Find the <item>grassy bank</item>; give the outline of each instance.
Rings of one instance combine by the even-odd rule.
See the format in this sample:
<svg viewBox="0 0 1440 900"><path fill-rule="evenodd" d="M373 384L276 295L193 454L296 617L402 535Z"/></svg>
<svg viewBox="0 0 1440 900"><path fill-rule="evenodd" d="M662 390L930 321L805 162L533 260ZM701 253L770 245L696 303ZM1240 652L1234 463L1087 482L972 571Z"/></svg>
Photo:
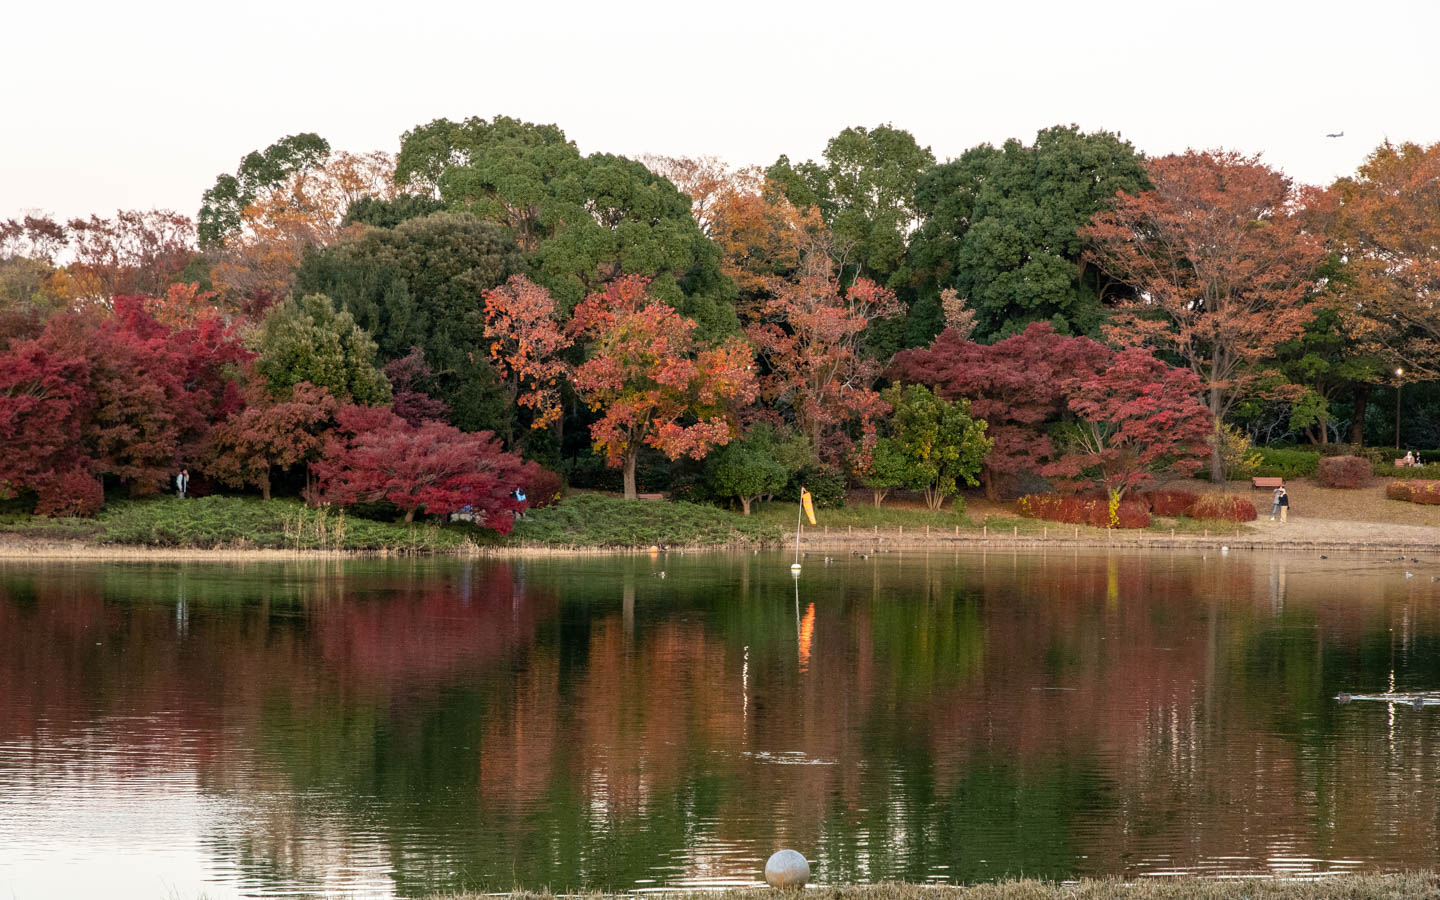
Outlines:
<svg viewBox="0 0 1440 900"><path fill-rule="evenodd" d="M475 549L534 546L616 548L659 546L761 546L780 542L781 531L765 521L745 518L717 508L684 503L631 501L593 494L578 494L553 507L535 511L517 522L515 532L507 538L469 524L409 523L376 521L330 509L312 510L298 500L210 496L182 501L172 497L112 501L95 519L47 518L12 512L0 514L0 534L13 542L78 542L87 546L171 549L206 549L431 553L461 552Z"/></svg>
<svg viewBox="0 0 1440 900"><path fill-rule="evenodd" d="M655 546L759 546L779 543L783 533L772 522L756 517L745 517L714 507L681 502L629 501L597 494L577 494L554 506L532 512L518 522L506 544L528 546L629 548Z"/></svg>
<svg viewBox="0 0 1440 900"><path fill-rule="evenodd" d="M1031 880L1012 880L966 887L902 884L810 888L803 893L806 900L1106 900L1119 897L1128 900L1393 900L1440 897L1440 877L1433 873L1410 873L1393 875L1335 875L1312 880L1176 878L1158 878L1136 881L1090 880L1061 884ZM711 892L677 892L650 895L685 900L771 900L787 894L768 889ZM548 900L555 895L517 891L507 896L521 900ZM470 895L441 895L446 900L475 900L507 895L474 894ZM580 894L566 896L600 898L602 894Z"/></svg>
<svg viewBox="0 0 1440 900"><path fill-rule="evenodd" d="M328 510L312 510L297 500L210 496L183 500L167 497L112 501L93 519L66 518L54 519L11 513L0 516L0 533L24 540L47 541L74 541L101 546L137 546L159 548L197 548L433 552L457 549L477 533L474 528L440 527L435 525L380 522Z"/></svg>

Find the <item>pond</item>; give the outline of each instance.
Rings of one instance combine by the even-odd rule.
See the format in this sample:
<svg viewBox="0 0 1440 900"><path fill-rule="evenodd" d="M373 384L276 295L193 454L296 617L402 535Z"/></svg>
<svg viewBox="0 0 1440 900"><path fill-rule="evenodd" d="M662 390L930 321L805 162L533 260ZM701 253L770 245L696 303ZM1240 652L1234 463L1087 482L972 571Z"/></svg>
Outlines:
<svg viewBox="0 0 1440 900"><path fill-rule="evenodd" d="M810 556L797 580L781 554L248 564L0 564L0 896L217 897L346 893L369 897L511 887L623 890L755 883L766 856L780 846L803 851L821 883L896 879L967 883L1011 876L1308 873L1440 866L1440 707L1335 700L1338 694L1440 689L1440 561L1175 551L1109 552L1103 550Z"/></svg>

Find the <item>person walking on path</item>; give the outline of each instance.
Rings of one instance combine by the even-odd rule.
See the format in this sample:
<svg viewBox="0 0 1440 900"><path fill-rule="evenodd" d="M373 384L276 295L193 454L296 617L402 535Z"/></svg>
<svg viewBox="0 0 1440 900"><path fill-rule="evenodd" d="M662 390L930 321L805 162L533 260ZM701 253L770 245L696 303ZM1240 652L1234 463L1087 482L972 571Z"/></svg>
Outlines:
<svg viewBox="0 0 1440 900"><path fill-rule="evenodd" d="M1279 511L1281 503L1281 498L1284 493L1284 487L1276 487L1273 493L1272 503L1271 520L1275 520L1276 516Z"/></svg>
<svg viewBox="0 0 1440 900"><path fill-rule="evenodd" d="M175 483L178 495L180 499L185 499L188 488L189 479L188 470L183 468L175 479Z"/></svg>
<svg viewBox="0 0 1440 900"><path fill-rule="evenodd" d="M1284 487L1277 488L1277 503L1280 514L1280 520L1281 524L1285 524L1287 520L1288 509L1290 504L1287 492Z"/></svg>

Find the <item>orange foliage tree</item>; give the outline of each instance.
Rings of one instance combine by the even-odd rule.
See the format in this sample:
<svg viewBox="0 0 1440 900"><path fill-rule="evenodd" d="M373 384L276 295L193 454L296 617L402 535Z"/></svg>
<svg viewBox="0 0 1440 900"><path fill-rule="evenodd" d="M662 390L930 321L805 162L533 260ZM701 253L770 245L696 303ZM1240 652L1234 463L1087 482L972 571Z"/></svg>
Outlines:
<svg viewBox="0 0 1440 900"><path fill-rule="evenodd" d="M1315 311L1308 297L1325 250L1302 226L1295 188L1287 177L1253 158L1226 151L1191 151L1150 161L1146 168L1155 189L1132 196L1120 192L1112 208L1096 215L1082 233L1089 243L1089 257L1108 273L1135 288L1135 297L1121 303L1106 332L1108 338L1126 346L1149 345L1175 354L1201 379L1216 432L1224 416L1264 375L1278 345L1298 336ZM1212 440L1211 479L1223 480L1220 441Z"/></svg>
<svg viewBox="0 0 1440 900"><path fill-rule="evenodd" d="M291 290L294 270L307 248L328 246L339 240L346 211L352 203L367 196L385 200L395 196L393 156L383 152L358 154L341 151L328 154L317 166L298 169L276 186L263 190L242 210L240 231L228 238L210 274L219 293L233 303L247 309L262 308L285 296Z"/></svg>
<svg viewBox="0 0 1440 900"><path fill-rule="evenodd" d="M875 418L888 412L888 406L873 387L881 366L862 352L861 339L866 328L874 321L898 315L902 307L894 293L863 277L843 290L826 263L814 274L804 274L791 281L772 281L773 296L762 304L758 319L746 329L770 371L761 381L765 399L789 408L797 427L826 462L836 462L845 454L848 442L841 427L857 419L868 436Z"/></svg>
<svg viewBox="0 0 1440 900"><path fill-rule="evenodd" d="M1434 375L1440 371L1440 270L1440 142L1426 147L1411 143L1392 145L1387 142L1371 153L1354 177L1339 179L1330 192L1337 205L1329 229L1353 279L1343 292L1344 306L1362 342L1392 361L1401 362L1415 375Z"/></svg>
<svg viewBox="0 0 1440 900"><path fill-rule="evenodd" d="M572 343L571 337L562 331L556 318L555 301L547 290L521 275L514 275L500 286L484 291L485 329L490 361L508 387L511 402L532 411L532 429L543 429L558 421L562 413L560 383L569 369L561 355Z"/></svg>
<svg viewBox="0 0 1440 900"><path fill-rule="evenodd" d="M623 467L625 498L636 499L635 465L641 446L650 445L674 460L686 455L701 460L711 447L728 443L733 433L731 413L756 398L752 350L742 341L734 338L714 348L702 349L694 338L696 323L648 295L648 279L625 275L589 296L577 307L569 327L571 334L590 338L590 357L575 370L573 382L581 397L602 417L591 426L591 438L610 466Z"/></svg>

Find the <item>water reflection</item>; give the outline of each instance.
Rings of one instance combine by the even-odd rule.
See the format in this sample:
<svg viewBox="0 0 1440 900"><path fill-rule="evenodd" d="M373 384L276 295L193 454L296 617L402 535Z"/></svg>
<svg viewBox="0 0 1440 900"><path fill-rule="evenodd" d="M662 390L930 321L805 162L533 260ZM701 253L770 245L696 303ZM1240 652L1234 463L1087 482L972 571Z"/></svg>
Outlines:
<svg viewBox="0 0 1440 900"><path fill-rule="evenodd" d="M276 566L12 565L0 570L0 890L25 898L105 889L109 895L393 892L522 886L569 889L753 883L767 854L781 844L805 850L821 880L982 880L1012 874L1286 873L1437 865L1437 711L1332 702L1336 692L1440 689L1434 588L1377 560L1309 560L1275 555L1000 553L842 558L792 579L780 555L525 562L357 562Z"/></svg>

